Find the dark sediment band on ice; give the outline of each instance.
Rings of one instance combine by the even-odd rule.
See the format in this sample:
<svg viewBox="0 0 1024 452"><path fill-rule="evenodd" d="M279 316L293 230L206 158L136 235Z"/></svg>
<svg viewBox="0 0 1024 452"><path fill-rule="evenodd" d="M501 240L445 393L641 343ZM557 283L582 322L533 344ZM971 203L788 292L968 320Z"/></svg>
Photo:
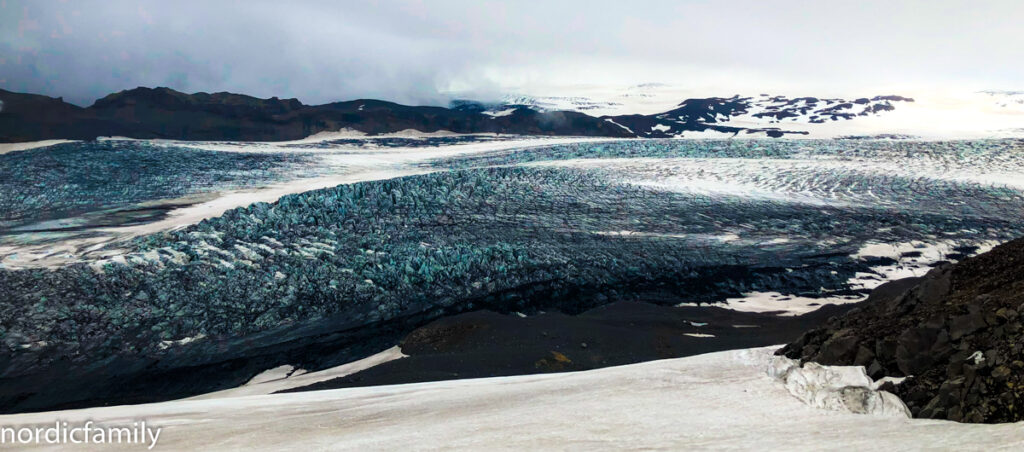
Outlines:
<svg viewBox="0 0 1024 452"><path fill-rule="evenodd" d="M803 316L781 317L770 314L741 312L720 308L675 307L638 301L623 301L595 308L574 316L557 313L546 313L525 317L486 311L478 311L439 319L414 331L403 339L400 349L409 357L385 363L351 375L281 392L295 392L364 386L586 370L660 359L676 358L717 351L772 345L789 341L805 329L822 323L830 317L850 310L854 305L829 305ZM668 294L649 293L642 296L641 300L655 301Z"/></svg>

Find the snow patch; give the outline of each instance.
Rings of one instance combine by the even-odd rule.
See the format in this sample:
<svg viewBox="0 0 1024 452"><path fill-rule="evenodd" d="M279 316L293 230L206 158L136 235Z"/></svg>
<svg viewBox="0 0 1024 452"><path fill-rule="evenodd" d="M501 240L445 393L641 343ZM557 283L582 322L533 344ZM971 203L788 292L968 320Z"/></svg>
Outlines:
<svg viewBox="0 0 1024 452"><path fill-rule="evenodd" d="M824 366L811 362L805 363L802 367L796 361L783 357L775 357L768 365L768 374L781 381L789 393L809 406L834 411L844 411L859 414L868 414L880 416L911 418L911 412L899 397L885 391L878 391L875 382L868 377L863 366Z"/></svg>
<svg viewBox="0 0 1024 452"><path fill-rule="evenodd" d="M514 113L518 109L514 107L498 111L485 111L481 113L493 117L501 117L508 116Z"/></svg>
<svg viewBox="0 0 1024 452"><path fill-rule="evenodd" d="M955 249L959 243L950 241L940 241L929 243L918 241L895 243L868 243L863 246L852 256L856 259L864 259L874 257L890 258L897 261L896 264L871 267L872 271L878 275L882 275L884 279L858 279L851 282L860 283L861 287L872 289L885 282L903 278L924 276L931 268L931 263L947 260L949 255L960 254ZM1001 243L997 241L981 241L970 244L979 248L971 254L980 254L989 251Z"/></svg>
<svg viewBox="0 0 1024 452"><path fill-rule="evenodd" d="M245 383L244 386L256 385L272 381L282 380L290 377L300 375L305 373L305 370L301 369L297 369L293 366L289 365L282 365L265 371L258 374Z"/></svg>
<svg viewBox="0 0 1024 452"><path fill-rule="evenodd" d="M845 283L851 289L873 289L887 282L910 277L921 277L931 270L933 263L948 260L950 255L959 254L955 249L958 243L950 241L938 241L930 243L916 241L903 243L869 243L863 246L850 257L861 260L881 257L895 260L895 264L872 266L869 273L857 273ZM783 316L800 315L814 311L827 304L843 304L863 301L868 295L851 295L833 296L822 288L820 297L807 297L776 292L755 292L745 293L740 297L726 299L722 307L739 311L760 313L773 312ZM982 241L969 244L978 247L971 255L987 252L1000 243L996 241ZM701 306L696 303L681 303L676 306ZM765 243L780 243L777 239Z"/></svg>
<svg viewBox="0 0 1024 452"><path fill-rule="evenodd" d="M46 140L31 142L5 143L0 143L0 155L6 154L12 152L47 147L59 144L75 142L77 140L71 140L55 139L53 140Z"/></svg>
<svg viewBox="0 0 1024 452"><path fill-rule="evenodd" d="M180 346L185 345L198 340L202 339L206 337L204 334L197 334L199 335L184 338L179 340L165 341L161 341L159 345L159 349L166 349L173 346Z"/></svg>
<svg viewBox="0 0 1024 452"><path fill-rule="evenodd" d="M346 364L314 372L308 372L303 369L297 369L291 365L283 365L268 369L258 374L240 387L224 390L192 397L186 400L225 399L246 396L271 394L275 392L306 386L320 382L343 377L390 361L407 357L397 345L377 354Z"/></svg>
<svg viewBox="0 0 1024 452"><path fill-rule="evenodd" d="M629 132L629 133L636 134L628 127L620 124L616 122L610 118L607 118L604 120L619 127Z"/></svg>
<svg viewBox="0 0 1024 452"><path fill-rule="evenodd" d="M732 132L725 132L712 129L706 129L702 131L685 131L676 135L676 138L695 139L726 139L733 138L737 135Z"/></svg>
<svg viewBox="0 0 1024 452"><path fill-rule="evenodd" d="M308 144L341 139L380 138L415 138L456 136L467 134L460 134L446 130L440 130L432 132L424 132L414 129L407 129L395 132L381 134L369 135L364 132L348 128L344 128L334 132L320 132L299 140L279 142L269 142L268 144L280 146L296 144Z"/></svg>

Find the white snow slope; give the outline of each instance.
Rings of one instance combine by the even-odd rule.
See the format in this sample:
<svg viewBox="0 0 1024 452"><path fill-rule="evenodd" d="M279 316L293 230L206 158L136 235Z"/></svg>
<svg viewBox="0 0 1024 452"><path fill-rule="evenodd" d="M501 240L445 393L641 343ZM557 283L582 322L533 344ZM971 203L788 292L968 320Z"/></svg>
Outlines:
<svg viewBox="0 0 1024 452"><path fill-rule="evenodd" d="M164 429L155 450L608 450L639 449L686 450L1020 450L1024 445L1024 424L976 425L826 410L803 403L767 372L773 362L772 347L716 353L584 372L465 380L222 399L177 401L149 405L109 407L71 411L0 416L0 425L52 424L54 420L116 424L143 419Z"/></svg>

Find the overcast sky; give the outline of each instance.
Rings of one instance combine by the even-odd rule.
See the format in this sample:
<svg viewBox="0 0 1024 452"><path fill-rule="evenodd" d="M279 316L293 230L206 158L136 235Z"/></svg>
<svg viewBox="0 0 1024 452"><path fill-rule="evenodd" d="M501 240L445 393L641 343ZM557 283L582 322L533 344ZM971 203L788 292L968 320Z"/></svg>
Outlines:
<svg viewBox="0 0 1024 452"><path fill-rule="evenodd" d="M528 92L574 85L623 85L656 82L692 87L709 95L769 92L815 95L868 94L905 88L1024 89L1024 0L926 1L822 0L624 1L570 0L526 1L256 1L0 1L0 88L58 96L85 106L104 94L138 86L166 86L189 92L233 91L264 97L296 97L309 104L366 97L420 104L444 104L453 94L489 98L511 91Z"/></svg>

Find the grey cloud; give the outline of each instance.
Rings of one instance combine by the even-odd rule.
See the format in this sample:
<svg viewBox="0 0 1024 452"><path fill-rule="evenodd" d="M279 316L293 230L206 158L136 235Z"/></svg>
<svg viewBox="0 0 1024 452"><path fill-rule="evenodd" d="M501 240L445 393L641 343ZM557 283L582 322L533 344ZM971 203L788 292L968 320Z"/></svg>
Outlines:
<svg viewBox="0 0 1024 452"><path fill-rule="evenodd" d="M570 0L543 2L511 1L321 1L299 2L241 1L93 1L37 2L0 0L0 88L59 96L86 105L105 93L138 86L167 86L186 91L231 91L263 96L295 97L310 103L366 97L424 104L445 103L453 86L480 96L494 96L514 85L553 82L591 83L661 81L684 84L728 79L716 94L767 87L841 87L859 91L872 86L926 83L1012 88L1024 84L1024 40L1019 39L1017 19L1024 16L1024 4L1015 0L981 2L951 1L678 1L621 2Z"/></svg>

